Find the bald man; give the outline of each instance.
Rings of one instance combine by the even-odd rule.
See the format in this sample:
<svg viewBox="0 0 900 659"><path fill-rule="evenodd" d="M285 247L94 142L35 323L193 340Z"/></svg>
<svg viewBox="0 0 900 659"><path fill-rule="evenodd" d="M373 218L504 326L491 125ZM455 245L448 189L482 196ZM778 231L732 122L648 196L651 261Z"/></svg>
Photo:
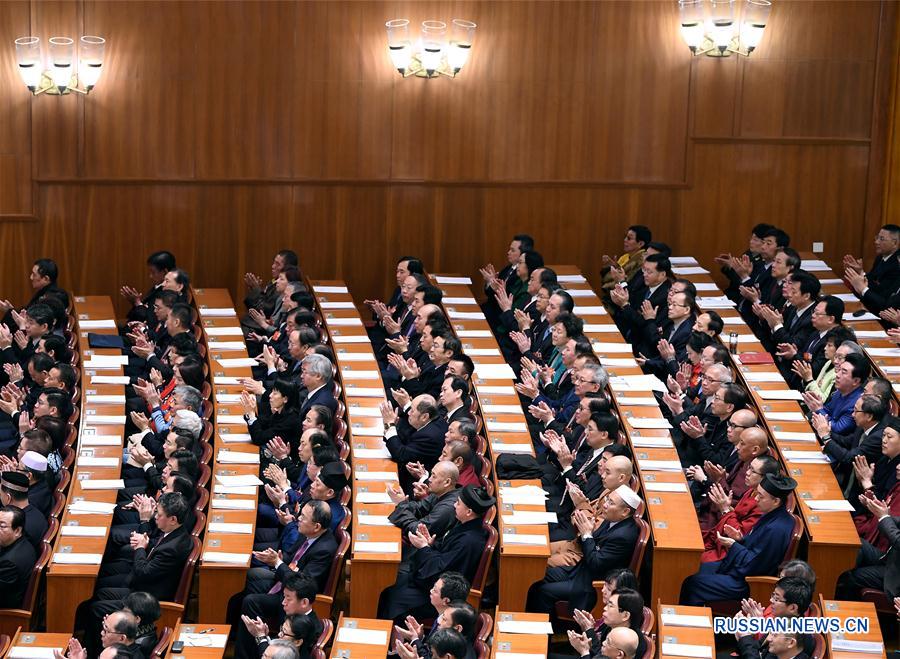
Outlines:
<svg viewBox="0 0 900 659"><path fill-rule="evenodd" d="M395 509L389 516L390 521L403 531L404 538L409 533L415 533L419 524L425 524L432 536L440 536L455 522L455 503L458 496L457 484L459 476L459 471L455 464L449 461L443 461L437 463L432 469L426 485L428 494L421 500L406 496L402 491L389 486L388 493L393 501L397 504Z"/></svg>
<svg viewBox="0 0 900 659"><path fill-rule="evenodd" d="M384 439L385 445L393 460L398 464L399 480L404 493L409 496L413 495L412 483L419 478L418 473L407 469L407 465L415 465L427 471L435 466L443 449L446 427L438 411L437 402L433 396L424 394L414 398L403 412L399 413L388 403L382 403L380 407L385 428Z"/></svg>

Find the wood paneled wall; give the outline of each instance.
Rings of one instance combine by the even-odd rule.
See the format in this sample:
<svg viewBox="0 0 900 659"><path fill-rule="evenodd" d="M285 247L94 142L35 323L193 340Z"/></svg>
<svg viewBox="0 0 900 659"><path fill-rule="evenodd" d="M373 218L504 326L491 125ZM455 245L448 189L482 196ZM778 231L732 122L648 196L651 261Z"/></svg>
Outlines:
<svg viewBox="0 0 900 659"><path fill-rule="evenodd" d="M0 293L23 298L29 262L40 254L54 257L62 265L62 284L81 293L114 293L120 283L142 283L144 256L154 249L171 248L199 285L229 287L239 295L244 270L266 272L273 252L286 245L297 249L310 276L346 278L357 298L383 295L391 281L395 256L418 253L431 269L472 273L487 260L501 261L510 234L528 230L549 262L573 262L596 274L601 254L618 252L625 226L644 222L678 251L709 258L720 251L743 249L751 225L766 220L785 227L802 250L822 239L829 257L868 250L871 236L882 219L888 166L898 7L892 2L776 2L764 40L752 58L693 59L680 41L676 2L90 2L23 1L0 2ZM17 79L12 39L27 34L101 34L108 38L107 62L101 83L89 97L31 97ZM385 53L384 20L400 16L412 19L465 17L480 24L470 63L457 80L400 80Z"/></svg>

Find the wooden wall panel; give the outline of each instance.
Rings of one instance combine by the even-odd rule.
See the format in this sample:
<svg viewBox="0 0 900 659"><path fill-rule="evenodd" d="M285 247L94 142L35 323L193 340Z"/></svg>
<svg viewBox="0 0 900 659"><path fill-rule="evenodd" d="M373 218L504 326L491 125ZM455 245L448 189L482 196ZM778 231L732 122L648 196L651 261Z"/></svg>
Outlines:
<svg viewBox="0 0 900 659"><path fill-rule="evenodd" d="M548 262L572 262L597 275L602 253L617 254L627 225L643 222L676 249L709 259L720 251L742 248L753 223L770 220L786 227L801 250L822 239L829 257L866 249L882 198L888 111L899 12L891 2L776 2L764 41L752 58L692 59L680 40L676 2L380 1L225 3L80 0L0 3L0 41L8 45L17 34L100 33L109 38L104 78L89 98L31 98L20 86L9 47L0 48L0 296L27 294L26 267L38 253L59 259L65 285L82 293L114 293L121 283L144 284L144 256L155 249L171 248L200 285L227 286L240 298L244 271L267 272L275 250L293 246L312 277L345 277L358 297L382 296L393 283L394 260L401 253L419 254L431 268L473 274L488 260L501 264L511 233L531 232ZM415 25L427 18L469 17L480 25L471 60L459 80L403 80L393 71L385 50L384 21L403 15ZM37 222L5 222L3 215L32 213ZM896 186L896 165L887 176Z"/></svg>

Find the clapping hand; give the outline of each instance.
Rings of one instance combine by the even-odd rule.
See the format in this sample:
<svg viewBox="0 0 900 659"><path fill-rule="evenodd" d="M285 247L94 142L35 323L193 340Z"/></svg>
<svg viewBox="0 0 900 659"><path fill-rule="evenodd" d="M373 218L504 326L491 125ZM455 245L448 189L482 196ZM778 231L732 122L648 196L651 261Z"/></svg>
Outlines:
<svg viewBox="0 0 900 659"><path fill-rule="evenodd" d="M284 460L290 455L290 446L279 436L274 436L267 444L268 449L277 460Z"/></svg>
<svg viewBox="0 0 900 659"><path fill-rule="evenodd" d="M787 360L793 359L797 354L798 351L797 346L791 343L784 342L777 345L776 355L781 358Z"/></svg>
<svg viewBox="0 0 900 659"><path fill-rule="evenodd" d="M268 635L268 625L259 617L252 619L249 616L241 614L241 619L246 628L253 638L263 637Z"/></svg>
<svg viewBox="0 0 900 659"><path fill-rule="evenodd" d="M251 289L258 289L262 288L262 282L261 278L257 275L248 271L244 276L244 281L246 286Z"/></svg>
<svg viewBox="0 0 900 659"><path fill-rule="evenodd" d="M874 470L874 465L868 463L864 455L858 455L854 457L853 466L856 477L861 487L865 490L871 488L873 484Z"/></svg>
<svg viewBox="0 0 900 659"><path fill-rule="evenodd" d="M706 427L705 424L701 423L697 416L691 416L687 421L683 421L680 425L682 431L688 436L695 439L704 436L706 431Z"/></svg>
<svg viewBox="0 0 900 659"><path fill-rule="evenodd" d="M705 460L703 467L704 471L712 481L720 481L726 476L726 471L724 467L715 464L708 460Z"/></svg>
<svg viewBox="0 0 900 659"><path fill-rule="evenodd" d="M583 633L595 627L596 622L593 616L590 612L579 609L576 608L573 612L573 617L575 621L581 628Z"/></svg>
<svg viewBox="0 0 900 659"><path fill-rule="evenodd" d="M384 401L379 404L379 408L384 423L390 425L396 423L397 419L397 413L391 404L385 401Z"/></svg>
<svg viewBox="0 0 900 659"><path fill-rule="evenodd" d="M585 655L590 655L591 642L586 633L578 633L572 630L567 630L568 637L570 644L575 651L577 656L581 657Z"/></svg>
<svg viewBox="0 0 900 659"><path fill-rule="evenodd" d="M627 290L623 286L619 285L610 290L610 296L613 303L620 308L625 306L629 300L629 296Z"/></svg>
<svg viewBox="0 0 900 659"><path fill-rule="evenodd" d="M420 523L415 533L410 532L408 535L410 542L415 548L420 549L433 544L435 539L430 533L428 529L424 524Z"/></svg>
<svg viewBox="0 0 900 659"><path fill-rule="evenodd" d="M822 396L815 392L808 391L803 393L802 396L804 401L811 412L815 412L822 409L824 406L824 402Z"/></svg>
<svg viewBox="0 0 900 659"><path fill-rule="evenodd" d="M890 515L890 508L888 504L874 497L865 497L864 495L860 495L860 500L871 513L876 520L880 520L882 517Z"/></svg>
<svg viewBox="0 0 900 659"><path fill-rule="evenodd" d="M409 393L405 389L399 388L401 389L391 389L391 393L395 402L396 402L399 408L404 409L411 399Z"/></svg>
<svg viewBox="0 0 900 659"><path fill-rule="evenodd" d="M405 464L407 470L412 476L418 480L422 478L427 475L427 471L424 466L421 462L415 462L409 463L409 462Z"/></svg>
<svg viewBox="0 0 900 659"><path fill-rule="evenodd" d="M761 604L760 604L751 598L742 599L741 605L741 609L745 616L750 617L763 617L764 609Z"/></svg>
<svg viewBox="0 0 900 659"><path fill-rule="evenodd" d="M657 312L658 308L652 305L649 300L643 300L641 307L641 314L646 321L655 320L657 316Z"/></svg>
<svg viewBox="0 0 900 659"><path fill-rule="evenodd" d="M409 641L423 637L424 630L422 625L412 616L407 616L405 619L406 628L395 625L394 629L397 635Z"/></svg>
<svg viewBox="0 0 900 659"><path fill-rule="evenodd" d="M553 420L555 416L554 412L545 401L541 401L538 405L533 404L528 406L528 411L532 416L545 424Z"/></svg>
<svg viewBox="0 0 900 659"><path fill-rule="evenodd" d="M813 380L813 373L811 364L809 362L802 360L794 360L791 365L792 371L804 382L809 382Z"/></svg>
<svg viewBox="0 0 900 659"><path fill-rule="evenodd" d="M724 532L727 537L735 541L740 541L743 537L742 532L738 529L730 525L726 524L724 527Z"/></svg>

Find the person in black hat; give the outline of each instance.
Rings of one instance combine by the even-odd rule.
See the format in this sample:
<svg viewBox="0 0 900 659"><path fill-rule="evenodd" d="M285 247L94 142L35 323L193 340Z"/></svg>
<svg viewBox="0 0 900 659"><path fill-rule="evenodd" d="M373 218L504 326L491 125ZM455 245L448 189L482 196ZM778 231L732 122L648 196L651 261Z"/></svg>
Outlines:
<svg viewBox="0 0 900 659"><path fill-rule="evenodd" d="M40 550L42 539L49 526L47 519L36 507L30 504L28 499L29 485L29 479L26 474L16 471L8 471L0 474L0 503L22 509L25 516L24 529L24 534L36 551Z"/></svg>
<svg viewBox="0 0 900 659"><path fill-rule="evenodd" d="M779 565L784 559L793 533L795 517L784 506L798 483L786 475L767 474L766 478L757 487L758 507L764 513L745 537L737 530L726 527L726 536L719 535L719 542L728 548L724 560L702 564L699 572L687 578L683 583L680 600L682 604L700 606L711 602L744 599L750 594L745 580L746 576L775 575Z"/></svg>
<svg viewBox="0 0 900 659"><path fill-rule="evenodd" d="M436 611L430 602L429 591L443 572L457 571L472 583L485 548L486 532L483 527L483 515L496 504L496 500L488 494L484 488L469 485L461 489L455 505L456 523L440 538L431 535L425 526L421 525L416 533L408 533L410 543L418 549L411 557L408 571L401 571L395 584L383 591L379 601L378 618L402 621L408 614L418 618L436 618Z"/></svg>
<svg viewBox="0 0 900 659"><path fill-rule="evenodd" d="M340 498L344 488L349 484L345 473L343 461L327 463L321 468L317 477L310 485L310 495L312 500L326 501L331 510L331 521L330 530L333 532L344 518L344 509L340 502Z"/></svg>

